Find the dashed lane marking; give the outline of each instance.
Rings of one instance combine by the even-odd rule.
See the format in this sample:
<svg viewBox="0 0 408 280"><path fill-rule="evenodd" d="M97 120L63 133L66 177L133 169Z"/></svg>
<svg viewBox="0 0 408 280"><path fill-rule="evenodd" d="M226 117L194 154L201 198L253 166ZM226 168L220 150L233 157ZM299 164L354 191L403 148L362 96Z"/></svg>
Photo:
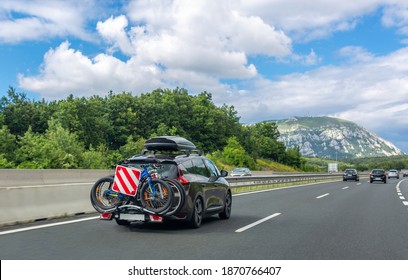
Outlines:
<svg viewBox="0 0 408 280"><path fill-rule="evenodd" d="M326 193L326 194L321 195L315 198L318 199L319 199L327 196L331 194L330 193Z"/></svg>
<svg viewBox="0 0 408 280"><path fill-rule="evenodd" d="M350 188L349 186L347 186L345 187L341 188L344 190Z"/></svg>
<svg viewBox="0 0 408 280"><path fill-rule="evenodd" d="M280 213L276 213L262 219L248 225L244 227L237 229L235 232L239 233L249 229L264 222L276 217L282 214Z"/></svg>
<svg viewBox="0 0 408 280"><path fill-rule="evenodd" d="M406 206L408 206L408 201L406 201L404 196L403 196L400 188L400 184L408 179L404 179L400 181L399 181L397 185L396 186L396 190L399 197L402 201L402 203Z"/></svg>

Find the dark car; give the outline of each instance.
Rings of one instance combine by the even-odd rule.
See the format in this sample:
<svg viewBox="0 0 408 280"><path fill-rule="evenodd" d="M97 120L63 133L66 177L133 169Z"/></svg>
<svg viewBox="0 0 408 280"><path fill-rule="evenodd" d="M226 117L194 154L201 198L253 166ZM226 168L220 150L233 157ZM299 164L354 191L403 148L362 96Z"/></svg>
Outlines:
<svg viewBox="0 0 408 280"><path fill-rule="evenodd" d="M385 170L383 169L373 169L370 174L370 183L373 183L373 181L382 181L384 183L388 182L387 181L387 174Z"/></svg>
<svg viewBox="0 0 408 280"><path fill-rule="evenodd" d="M351 180L358 181L359 181L359 177L358 173L356 169L345 169L343 173L343 181Z"/></svg>
<svg viewBox="0 0 408 280"><path fill-rule="evenodd" d="M221 219L229 219L231 214L232 202L232 196L229 184L224 177L228 176L228 172L224 170L219 171L215 164L209 159L202 155L200 151L195 149L195 145L182 137L168 136L153 137L145 142L146 149L139 155L133 156L121 164L128 167L134 167L140 169L143 164L155 162L159 163L157 170L159 178L167 180L176 180L175 184L182 185L184 200L176 212L169 215L164 215L155 221L145 213L135 213L135 209L130 211L140 216L140 220L147 222L152 221L154 222L168 220L180 220L189 222L193 228L199 228L204 217L218 214ZM121 213L114 217L119 225L128 225L131 221L121 219L121 216L126 218L128 213ZM136 221L132 217L132 221Z"/></svg>
<svg viewBox="0 0 408 280"><path fill-rule="evenodd" d="M234 168L236 169L232 170L231 175L233 177L251 176L252 176L252 174L249 168Z"/></svg>

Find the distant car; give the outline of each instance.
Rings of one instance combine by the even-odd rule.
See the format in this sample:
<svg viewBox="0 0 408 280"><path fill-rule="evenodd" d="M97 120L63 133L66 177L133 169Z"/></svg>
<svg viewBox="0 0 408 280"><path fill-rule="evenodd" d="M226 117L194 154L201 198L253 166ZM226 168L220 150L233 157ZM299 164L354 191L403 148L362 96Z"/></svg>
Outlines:
<svg viewBox="0 0 408 280"><path fill-rule="evenodd" d="M231 176L234 177L251 176L252 176L252 174L249 168L236 168L231 172Z"/></svg>
<svg viewBox="0 0 408 280"><path fill-rule="evenodd" d="M398 171L394 169L390 169L388 173L388 179L392 178L396 178L399 179L399 173Z"/></svg>
<svg viewBox="0 0 408 280"><path fill-rule="evenodd" d="M344 169L343 176L343 181L352 180L359 181L359 177L358 173L356 169L346 169L345 171Z"/></svg>
<svg viewBox="0 0 408 280"><path fill-rule="evenodd" d="M384 183L388 182L387 181L387 174L385 170L383 169L373 169L370 174L370 183L373 183L373 181L382 181Z"/></svg>
<svg viewBox="0 0 408 280"><path fill-rule="evenodd" d="M408 171L404 171L403 173L403 177L408 177Z"/></svg>
<svg viewBox="0 0 408 280"><path fill-rule="evenodd" d="M399 174L398 170L392 169L391 168L388 172L388 179L392 178L396 178L399 179Z"/></svg>

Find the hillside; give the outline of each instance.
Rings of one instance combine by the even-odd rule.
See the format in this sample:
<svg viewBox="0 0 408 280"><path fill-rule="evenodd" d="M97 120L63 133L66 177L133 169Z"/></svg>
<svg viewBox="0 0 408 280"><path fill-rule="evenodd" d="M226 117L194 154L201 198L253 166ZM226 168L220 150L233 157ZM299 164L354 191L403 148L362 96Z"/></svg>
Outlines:
<svg viewBox="0 0 408 280"><path fill-rule="evenodd" d="M302 155L310 157L340 158L369 157L388 156L403 155L402 151L390 142L383 139L374 133L350 121L336 118L324 117L293 117L287 119L276 121L280 135L280 140L284 142L287 147L299 146Z"/></svg>

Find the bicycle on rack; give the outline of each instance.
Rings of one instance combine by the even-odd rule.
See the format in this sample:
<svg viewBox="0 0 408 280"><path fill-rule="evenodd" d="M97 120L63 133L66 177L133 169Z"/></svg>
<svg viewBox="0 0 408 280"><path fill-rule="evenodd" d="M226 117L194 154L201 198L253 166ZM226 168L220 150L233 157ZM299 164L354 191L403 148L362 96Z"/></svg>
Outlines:
<svg viewBox="0 0 408 280"><path fill-rule="evenodd" d="M100 213L109 213L117 212L125 208L138 210L142 213L157 214L162 215L168 212L173 203L174 192L169 183L164 180L158 178L157 169L160 165L159 163L150 163L140 166L144 169L140 170L129 168L122 166L117 167L114 177L105 177L98 180L94 185L91 190L90 196L93 207ZM134 175L138 173L141 175L139 179ZM137 179L139 181L136 185ZM135 170L136 172L132 173Z"/></svg>

